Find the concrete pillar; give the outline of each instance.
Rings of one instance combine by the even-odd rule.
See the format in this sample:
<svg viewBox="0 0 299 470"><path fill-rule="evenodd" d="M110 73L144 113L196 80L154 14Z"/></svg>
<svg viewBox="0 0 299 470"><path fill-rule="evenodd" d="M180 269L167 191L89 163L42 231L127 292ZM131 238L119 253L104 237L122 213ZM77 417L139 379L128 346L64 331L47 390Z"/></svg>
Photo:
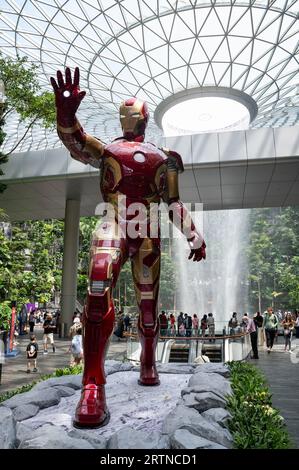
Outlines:
<svg viewBox="0 0 299 470"><path fill-rule="evenodd" d="M80 200L66 200L64 234L64 249L63 260L62 283L61 306L61 324L62 328L61 335L65 337L67 336L69 328L72 323L72 317L76 307L77 291L77 281L78 259L79 235L80 205Z"/></svg>

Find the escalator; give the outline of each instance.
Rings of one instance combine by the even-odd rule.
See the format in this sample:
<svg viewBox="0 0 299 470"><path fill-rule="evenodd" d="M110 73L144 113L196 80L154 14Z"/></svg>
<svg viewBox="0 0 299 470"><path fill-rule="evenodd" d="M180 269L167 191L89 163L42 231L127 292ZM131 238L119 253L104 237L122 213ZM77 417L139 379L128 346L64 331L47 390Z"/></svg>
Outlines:
<svg viewBox="0 0 299 470"><path fill-rule="evenodd" d="M174 343L171 347L169 358L169 363L188 363L189 361L190 344L186 343L183 344L179 343Z"/></svg>
<svg viewBox="0 0 299 470"><path fill-rule="evenodd" d="M204 344L202 347L202 354L208 357L211 363L212 362L222 362L222 346L219 344Z"/></svg>

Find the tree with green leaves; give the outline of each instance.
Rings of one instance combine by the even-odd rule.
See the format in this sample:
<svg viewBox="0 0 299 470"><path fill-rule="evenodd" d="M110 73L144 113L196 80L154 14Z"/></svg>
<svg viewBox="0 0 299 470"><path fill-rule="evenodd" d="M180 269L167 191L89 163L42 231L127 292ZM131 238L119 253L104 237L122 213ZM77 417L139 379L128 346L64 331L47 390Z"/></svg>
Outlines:
<svg viewBox="0 0 299 470"><path fill-rule="evenodd" d="M250 220L250 244L248 249L250 289L250 298L253 309L263 311L267 306L272 305L274 309L278 308L285 309L294 309L298 308L299 296L299 264L298 260L299 246L299 207L287 207L285 208L257 209L251 211Z"/></svg>
<svg viewBox="0 0 299 470"><path fill-rule="evenodd" d="M54 127L56 120L56 115L53 92L42 91L37 79L37 66L28 62L27 57L18 57L14 59L0 55L0 80L4 89L4 98L0 104L0 149L4 142L6 135L4 128L6 120L11 114L15 112L19 115L20 119L25 125L25 129L24 133L15 144L13 148L6 153L0 151L0 165L6 163L10 154L12 154L34 125L39 124L46 128ZM5 185L0 184L0 192L5 191ZM0 167L0 175L4 174Z"/></svg>

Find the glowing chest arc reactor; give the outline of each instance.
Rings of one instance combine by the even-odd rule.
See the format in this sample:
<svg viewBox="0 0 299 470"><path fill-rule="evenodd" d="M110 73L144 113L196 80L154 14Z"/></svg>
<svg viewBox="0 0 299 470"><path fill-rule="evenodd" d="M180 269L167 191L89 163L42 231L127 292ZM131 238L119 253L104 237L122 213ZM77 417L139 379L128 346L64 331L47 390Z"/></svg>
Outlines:
<svg viewBox="0 0 299 470"><path fill-rule="evenodd" d="M134 153L133 157L134 161L136 161L138 163L144 163L146 159L146 157L143 153L139 152L135 152L137 153Z"/></svg>

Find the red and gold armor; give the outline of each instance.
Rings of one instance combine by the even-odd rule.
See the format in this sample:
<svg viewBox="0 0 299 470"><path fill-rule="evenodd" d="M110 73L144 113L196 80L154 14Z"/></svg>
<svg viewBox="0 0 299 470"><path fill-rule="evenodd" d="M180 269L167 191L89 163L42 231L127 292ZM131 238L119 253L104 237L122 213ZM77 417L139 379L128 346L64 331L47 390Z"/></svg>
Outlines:
<svg viewBox="0 0 299 470"><path fill-rule="evenodd" d="M160 384L155 362L155 356L159 327L157 315L160 269L160 247L159 230L152 236L149 219L151 203L158 203L162 200L171 205L170 218L187 237L191 250L189 258L198 261L205 257L205 242L197 231L187 210L179 199L178 182L178 174L184 170L181 158L177 153L167 149L159 149L155 145L144 142L144 135L149 116L146 103L136 98L131 98L123 102L120 107L120 120L124 136L107 145L86 133L74 115L86 93L79 89L79 68L75 69L73 81L68 67L64 79L61 72L57 71L57 80L51 78L56 100L58 135L74 159L101 169L101 191L105 202L111 204L114 209L114 215L107 218L94 232L91 250L88 291L84 314L84 366L82 395L76 410L74 425L78 427L98 427L108 423L109 413L106 405L104 384L106 383L104 369L105 356L114 323L114 310L112 293L123 265L130 258L137 301L140 313L138 324L138 330L142 350L140 360L140 384L152 386ZM140 229L137 237L130 235L129 227L135 212L129 210L135 202L145 207L145 233ZM125 215L120 211L119 202L121 198L125 198Z"/></svg>

